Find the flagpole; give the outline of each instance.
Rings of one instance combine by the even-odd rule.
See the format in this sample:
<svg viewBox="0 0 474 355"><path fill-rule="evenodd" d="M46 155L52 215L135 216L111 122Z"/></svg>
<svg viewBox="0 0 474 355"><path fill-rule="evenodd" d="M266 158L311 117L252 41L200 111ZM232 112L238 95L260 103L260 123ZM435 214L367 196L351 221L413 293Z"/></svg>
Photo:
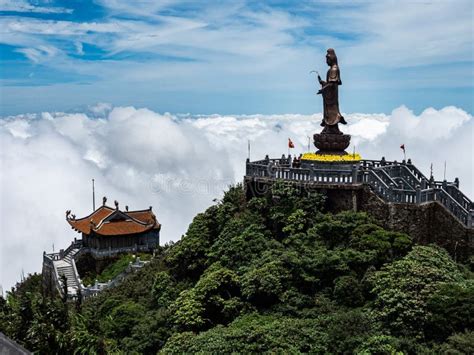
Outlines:
<svg viewBox="0 0 474 355"><path fill-rule="evenodd" d="M92 190L93 206L93 211L95 211L95 181L96 180L92 179Z"/></svg>
<svg viewBox="0 0 474 355"><path fill-rule="evenodd" d="M250 140L248 140L248 158L250 162L250 154L251 150L250 145Z"/></svg>
<svg viewBox="0 0 474 355"><path fill-rule="evenodd" d="M444 179L442 180L446 180L446 161L445 159L444 166Z"/></svg>

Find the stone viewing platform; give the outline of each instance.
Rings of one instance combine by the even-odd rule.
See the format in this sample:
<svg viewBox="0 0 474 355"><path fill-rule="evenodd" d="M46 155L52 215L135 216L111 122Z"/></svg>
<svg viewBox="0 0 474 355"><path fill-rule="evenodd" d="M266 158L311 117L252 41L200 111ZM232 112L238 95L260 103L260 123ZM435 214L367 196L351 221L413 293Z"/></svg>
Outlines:
<svg viewBox="0 0 474 355"><path fill-rule="evenodd" d="M281 158L271 159L267 156L265 159L251 162L247 160L245 177L247 182L262 182L276 180L296 181L302 186L306 185L314 187L318 186L325 188L332 186L340 188L349 187L353 188L365 185L385 202L413 204L420 204L432 202L437 202L453 215L460 223L469 228L474 228L474 206L471 200L459 190L459 180L455 178L455 182L441 181L435 181L433 177L428 178L413 165L410 159L401 162L381 160L362 160L355 162L323 162L294 159L283 155ZM258 193L258 187L254 192Z"/></svg>
<svg viewBox="0 0 474 355"><path fill-rule="evenodd" d="M351 162L329 162L307 161L284 155L280 158L272 159L267 156L264 160L253 161L247 160L244 185L248 199L257 196L264 196L275 182L280 181L294 185L299 189L318 192L326 196L326 210L336 213L346 210L366 212L378 221L383 227L411 235L418 243L425 244L435 243L447 249L455 259L460 258L466 260L471 255L474 244L474 204L459 188L459 179L452 182L444 181L436 181L433 177L427 178L410 160L399 162L382 160L363 160Z"/></svg>

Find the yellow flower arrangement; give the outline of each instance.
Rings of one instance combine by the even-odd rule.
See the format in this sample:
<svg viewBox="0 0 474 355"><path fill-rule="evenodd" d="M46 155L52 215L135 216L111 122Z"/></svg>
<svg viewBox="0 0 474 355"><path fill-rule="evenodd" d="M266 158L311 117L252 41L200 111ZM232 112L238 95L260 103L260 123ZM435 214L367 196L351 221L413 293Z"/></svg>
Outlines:
<svg viewBox="0 0 474 355"><path fill-rule="evenodd" d="M301 160L308 160L326 162L352 162L359 161L362 159L360 154L356 153L354 154L336 155L324 154L308 153L304 153L302 156Z"/></svg>

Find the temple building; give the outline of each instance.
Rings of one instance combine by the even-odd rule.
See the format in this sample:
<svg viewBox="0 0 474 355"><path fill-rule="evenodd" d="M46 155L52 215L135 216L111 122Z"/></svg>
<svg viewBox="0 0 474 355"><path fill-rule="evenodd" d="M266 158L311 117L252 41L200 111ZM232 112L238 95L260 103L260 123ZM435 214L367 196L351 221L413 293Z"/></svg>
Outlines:
<svg viewBox="0 0 474 355"><path fill-rule="evenodd" d="M128 205L124 211L119 210L118 202L115 202L115 209L106 205L106 199L104 199L103 205L88 216L78 219L67 210L66 217L67 221L73 229L82 234L82 246L88 248L92 251L126 250L130 249L144 251L152 250L159 245L159 232L161 227L152 211L152 207L145 210L128 211Z"/></svg>
<svg viewBox="0 0 474 355"><path fill-rule="evenodd" d="M102 206L94 210L90 215L78 219L70 210L66 211L66 221L74 230L81 234L82 238L75 238L66 249L60 249L59 252L43 253L43 267L42 272L44 289L49 293L57 293L67 298L88 297L93 296L102 290L118 283L127 274L144 266L149 261L141 261L138 253L152 254L159 246L159 241L161 225L150 207L144 210L129 211L126 205L124 211L119 209L119 203L115 200L115 208L106 205L107 200L104 196ZM85 272L93 270L98 274L108 265L117 260L123 254L132 254L135 258L135 262L131 262L122 272L113 279L102 283L97 281L92 285L84 285L82 281Z"/></svg>

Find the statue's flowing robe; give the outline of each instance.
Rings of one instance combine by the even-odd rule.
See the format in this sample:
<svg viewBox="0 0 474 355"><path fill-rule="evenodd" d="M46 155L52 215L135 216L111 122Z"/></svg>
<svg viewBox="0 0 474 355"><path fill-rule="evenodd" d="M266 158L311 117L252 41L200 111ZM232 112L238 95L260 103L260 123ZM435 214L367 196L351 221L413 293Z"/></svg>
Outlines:
<svg viewBox="0 0 474 355"><path fill-rule="evenodd" d="M333 64L330 68L327 73L326 80L326 84L333 83L323 91L324 113L324 121L325 125L335 125L339 123L343 117L339 111L338 96L338 86L342 84L340 77L340 73L337 64Z"/></svg>

